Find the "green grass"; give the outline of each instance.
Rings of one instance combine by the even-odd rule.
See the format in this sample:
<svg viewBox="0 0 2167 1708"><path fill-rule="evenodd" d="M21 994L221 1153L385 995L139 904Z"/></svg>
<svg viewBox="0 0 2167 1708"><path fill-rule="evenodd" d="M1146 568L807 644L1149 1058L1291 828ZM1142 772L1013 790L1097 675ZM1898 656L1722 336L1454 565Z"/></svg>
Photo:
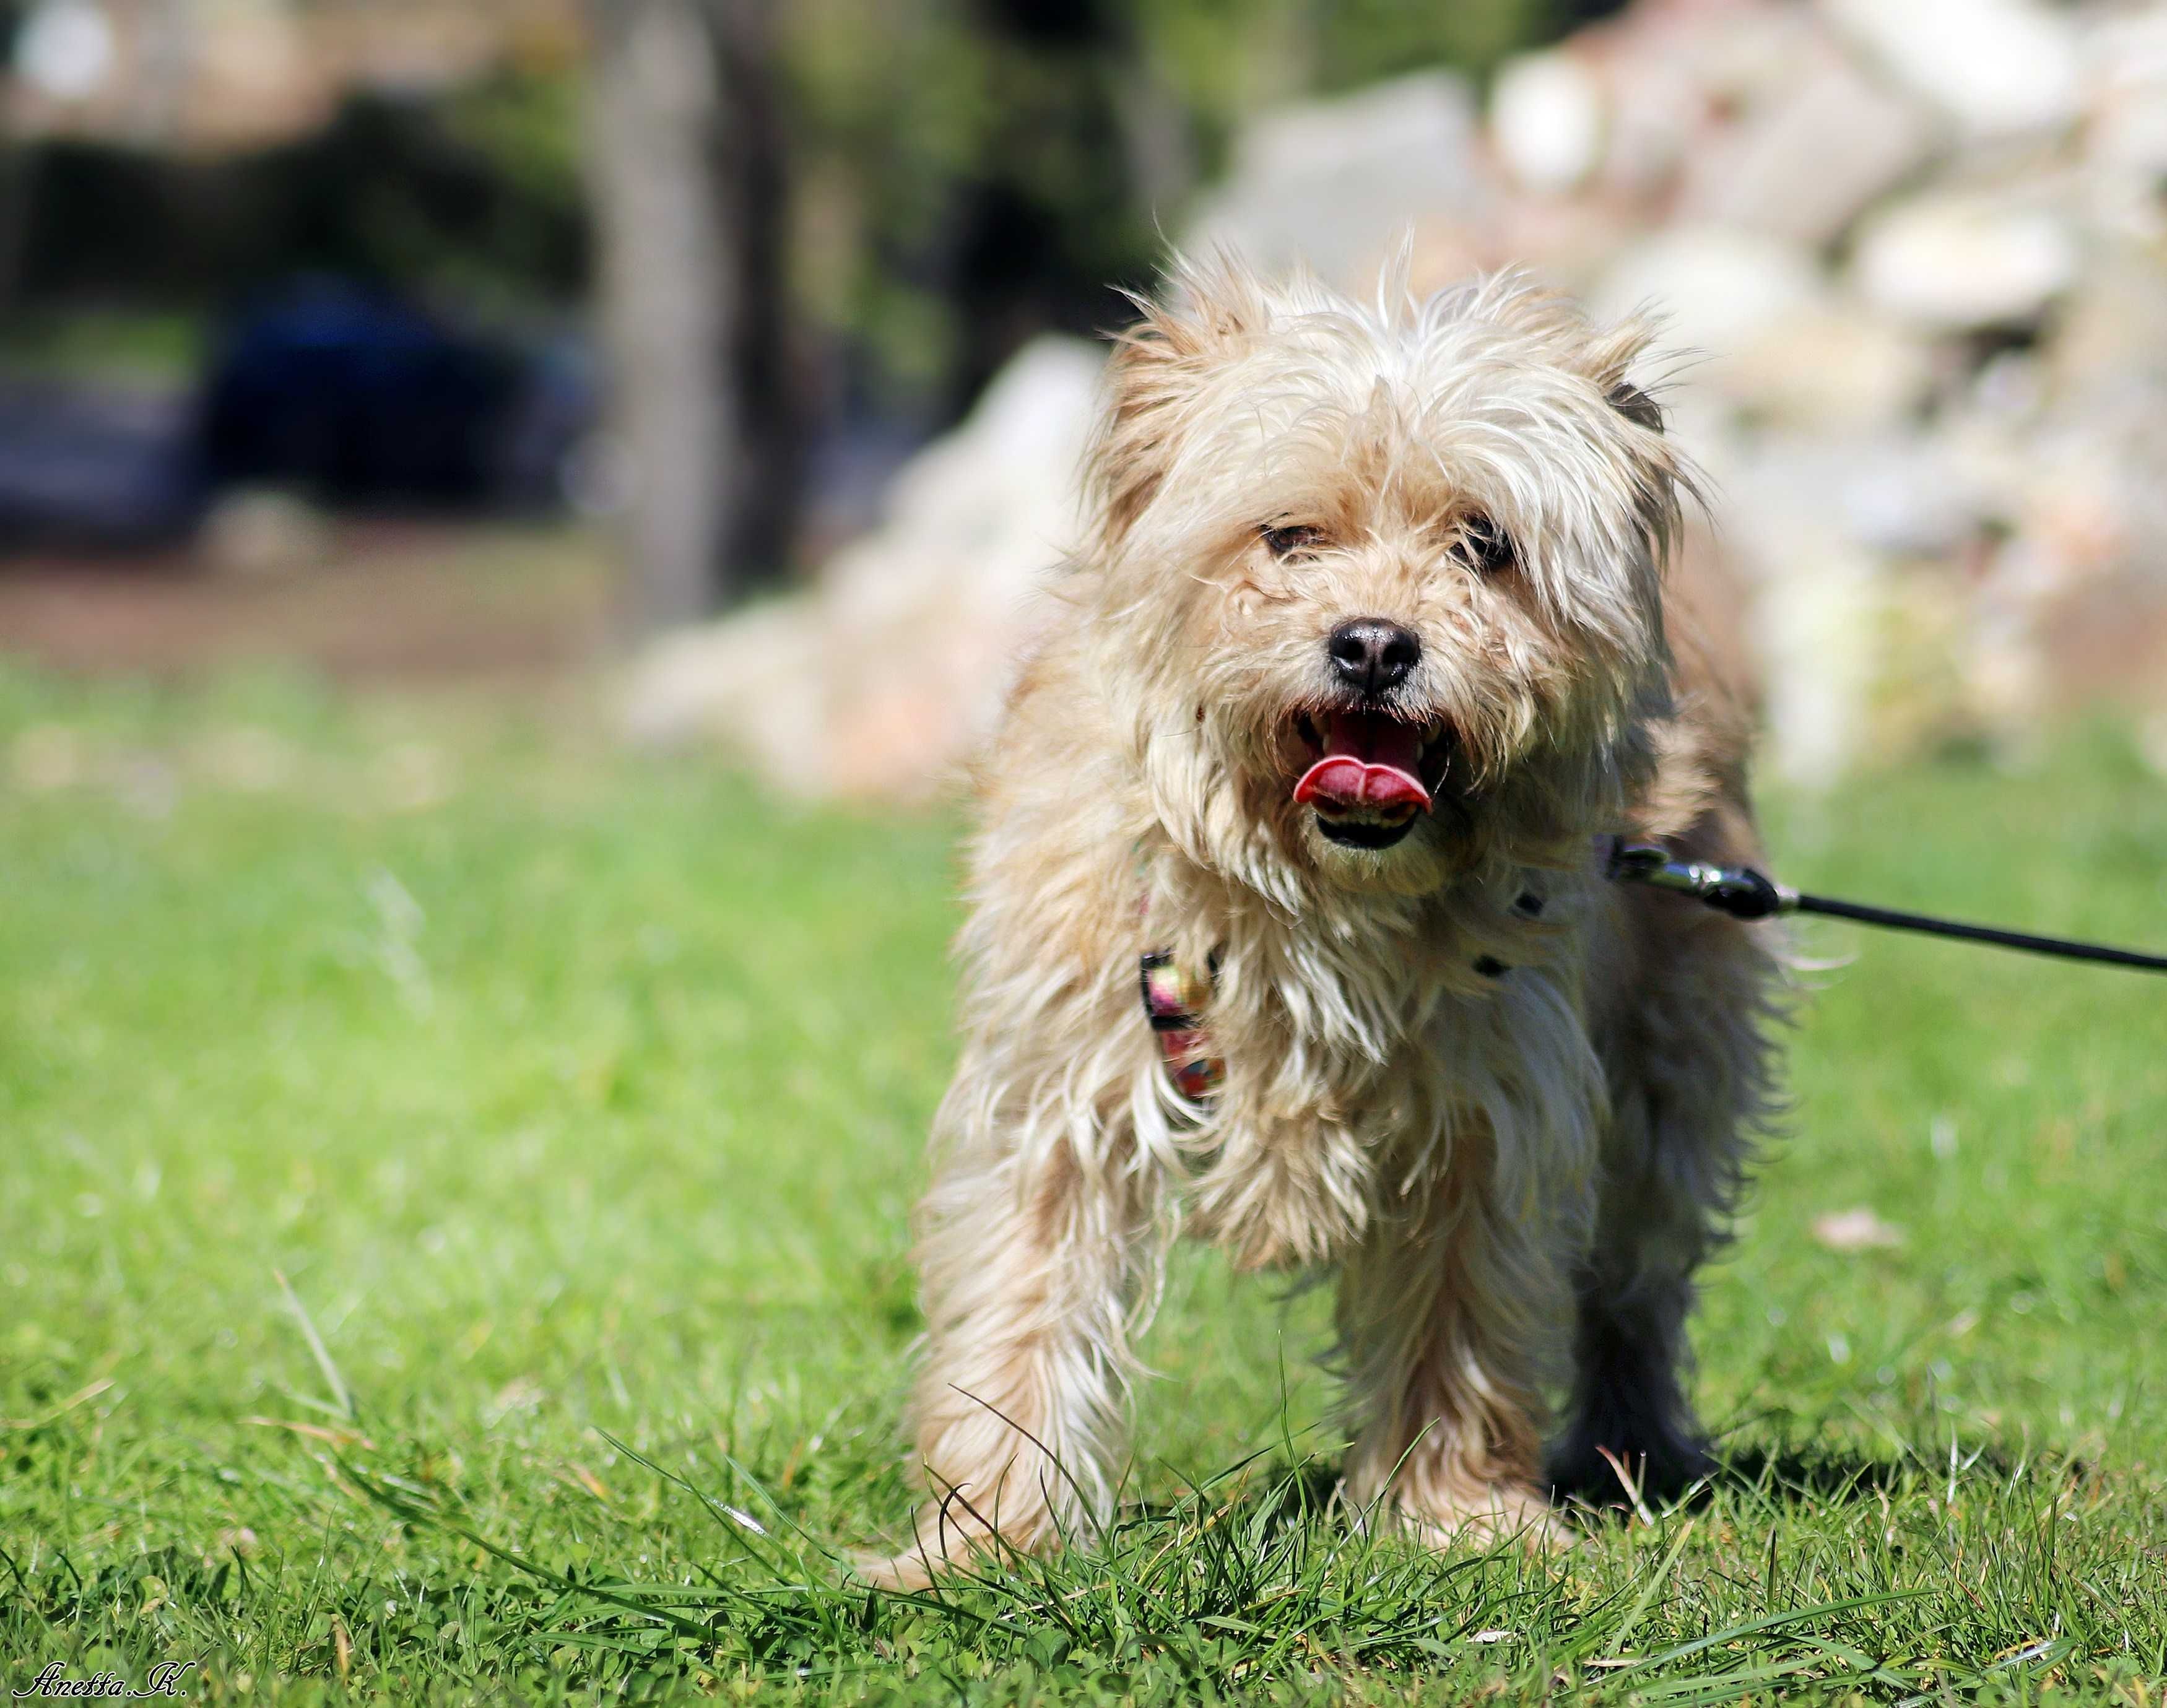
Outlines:
<svg viewBox="0 0 2167 1708"><path fill-rule="evenodd" d="M952 825L780 807L698 761L629 761L505 715L341 704L270 679L178 698L0 675L0 1688L21 1690L48 1661L140 1679L159 1660L199 1659L192 1699L511 1701L679 1697L926 1701L1630 1700L1674 1705L1756 1697L2157 1702L2167 1662L2167 984L1955 946L1831 932L1793 1057L1797 1114L1700 1318L1700 1401L1733 1464L1709 1500L1598 1531L1570 1556L1438 1558L1366 1536L1325 1507L1336 1448L1318 1352L1325 1302L1184 1253L1153 1336L1129 1515L1106 1548L918 1600L852 1588L834 1552L898 1534L910 1505L897 1421L916 1323L904 1231L926 1121L948 1068ZM2167 939L2167 790L2111 732L2090 732L2019 776L1958 762L1894 772L1773 816L1785 875L1840 893L2134 941ZM1903 1230L1900 1245L1841 1253L1815 1240L1815 1218L1862 1207Z"/></svg>
<svg viewBox="0 0 2167 1708"><path fill-rule="evenodd" d="M56 378L182 384L191 381L200 369L209 330L202 317L190 314L77 307L69 310L39 309L13 312L0 334L0 374L24 378Z"/></svg>

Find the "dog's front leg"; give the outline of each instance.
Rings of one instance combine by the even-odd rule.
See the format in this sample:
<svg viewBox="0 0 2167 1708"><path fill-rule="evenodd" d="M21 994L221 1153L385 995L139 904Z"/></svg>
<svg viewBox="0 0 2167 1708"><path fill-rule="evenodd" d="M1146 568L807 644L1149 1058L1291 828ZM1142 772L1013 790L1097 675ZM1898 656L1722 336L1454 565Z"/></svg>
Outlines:
<svg viewBox="0 0 2167 1708"><path fill-rule="evenodd" d="M1486 1169L1469 1166L1433 1187L1428 1201L1376 1226L1343 1267L1338 1312L1351 1411L1359 1433L1346 1463L1346 1486L1354 1500L1402 1520L1423 1540L1438 1546L1520 1535L1549 1546L1561 1536L1537 1484L1544 1415L1539 1378L1542 1340L1554 1311L1554 1261L1494 1203Z"/></svg>
<svg viewBox="0 0 2167 1708"><path fill-rule="evenodd" d="M1122 1449L1129 1367L1129 1330L1138 1270L1153 1254L1148 1192L1136 1171L1117 1166L1086 1169L1065 1136L1041 1145L1016 1136L969 1141L948 1155L921 1209L920 1267L929 1344L914 1409L917 1441L930 1492L909 1547L872 1573L893 1583L924 1582L946 1565L999 1546L1038 1551L1089 1532L1109 1516L1111 1469Z"/></svg>

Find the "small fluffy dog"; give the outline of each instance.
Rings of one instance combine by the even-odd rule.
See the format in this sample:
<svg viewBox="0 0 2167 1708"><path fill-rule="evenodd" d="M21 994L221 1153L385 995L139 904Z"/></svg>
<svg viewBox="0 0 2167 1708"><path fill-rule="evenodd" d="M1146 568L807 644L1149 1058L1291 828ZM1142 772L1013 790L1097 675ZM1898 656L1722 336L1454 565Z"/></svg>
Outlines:
<svg viewBox="0 0 2167 1708"><path fill-rule="evenodd" d="M937 1178L919 1211L927 1353L914 1421L930 1497L889 1578L919 1580L974 1549L1085 1537L1108 1517L1136 1335L1178 1229L1220 1243L1242 1265L1333 1268L1354 1445L1344 1468L1348 1495L1433 1541L1550 1528L1547 1490L1619 1488L1608 1454L1654 1489L1677 1489L1708 1464L1682 1384L1693 1272L1719 1239L1769 1092L1776 940L1677 897L1603 881L1602 846L1620 832L1726 865L1758 855L1745 782L1746 717L1665 592L1687 477L1634 370L1648 352L1645 327L1596 328L1560 296L1505 276L1415 302L1390 278L1367 308L1306 279L1274 285L1226 261L1177 267L1168 292L1117 345L1089 479L1088 536L979 775L960 1069L936 1120ZM1188 992L1169 1054L1138 998L1140 956ZM1561 1428L1546 1467L1544 1436L1561 1394Z"/></svg>

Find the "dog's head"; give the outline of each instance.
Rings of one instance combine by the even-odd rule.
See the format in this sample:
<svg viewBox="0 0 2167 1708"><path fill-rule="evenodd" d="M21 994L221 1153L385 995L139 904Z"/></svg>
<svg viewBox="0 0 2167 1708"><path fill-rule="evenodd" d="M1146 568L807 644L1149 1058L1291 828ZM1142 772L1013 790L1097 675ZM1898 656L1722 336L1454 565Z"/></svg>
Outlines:
<svg viewBox="0 0 2167 1708"><path fill-rule="evenodd" d="M1612 812L1645 761L1647 717L1662 705L1667 674L1659 582L1684 479L1652 401L1625 376L1648 344L1644 327L1595 330L1566 299L1513 277L1365 309L1309 280L1270 287L1226 262L1178 271L1172 290L1116 347L1105 417L1090 466L1096 627L1117 717L1133 737L1163 823L1196 857L1280 894L1313 884L1419 894L1498 859L1551 859Z"/></svg>

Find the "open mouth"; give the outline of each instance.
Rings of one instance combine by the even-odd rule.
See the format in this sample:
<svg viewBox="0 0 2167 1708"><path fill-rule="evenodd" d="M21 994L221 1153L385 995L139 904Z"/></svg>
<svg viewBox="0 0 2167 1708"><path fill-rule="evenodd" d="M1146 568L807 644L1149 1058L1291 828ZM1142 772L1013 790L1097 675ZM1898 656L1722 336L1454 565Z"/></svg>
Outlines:
<svg viewBox="0 0 2167 1708"><path fill-rule="evenodd" d="M1434 791L1449 763L1449 725L1441 721L1425 724L1408 722L1377 710L1330 709L1296 715L1293 727L1311 759L1293 791L1293 800L1312 809L1321 835L1339 845L1372 850L1389 849L1407 837L1419 817L1431 811Z"/></svg>

